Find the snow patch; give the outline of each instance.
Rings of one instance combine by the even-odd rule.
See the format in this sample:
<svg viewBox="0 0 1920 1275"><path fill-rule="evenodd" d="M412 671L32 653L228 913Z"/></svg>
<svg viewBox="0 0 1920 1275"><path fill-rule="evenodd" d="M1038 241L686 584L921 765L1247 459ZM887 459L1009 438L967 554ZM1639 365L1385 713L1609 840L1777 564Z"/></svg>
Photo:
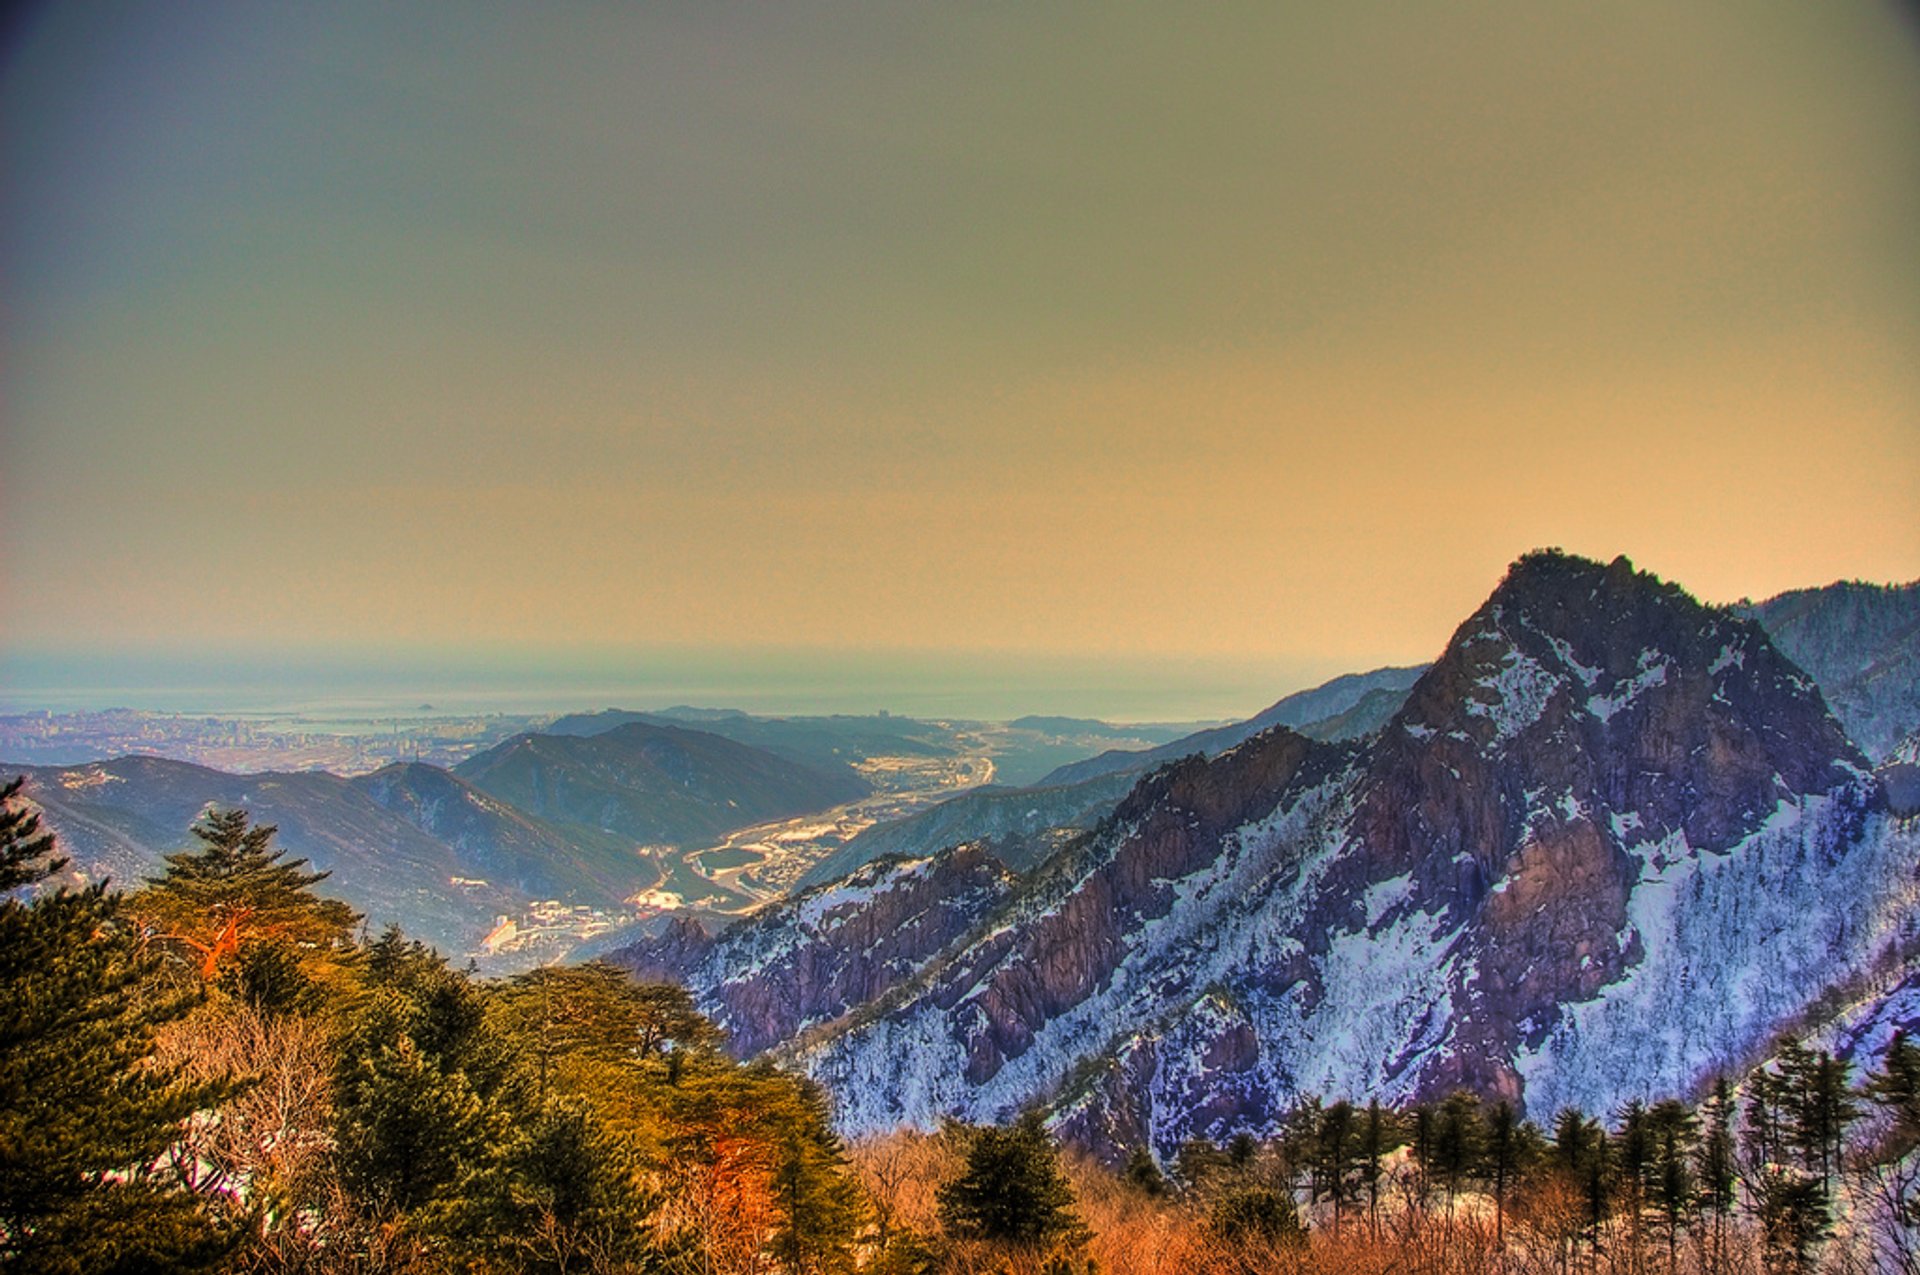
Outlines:
<svg viewBox="0 0 1920 1275"><path fill-rule="evenodd" d="M1665 684L1671 664L1663 653L1652 647L1641 651L1638 663L1638 671L1631 677L1616 683L1612 695L1590 695L1587 705L1590 714L1604 722L1610 722L1613 717L1646 690L1654 686Z"/></svg>
<svg viewBox="0 0 1920 1275"><path fill-rule="evenodd" d="M1493 692L1492 702L1488 703L1470 695L1464 705L1468 714L1489 719L1495 725L1496 740L1509 740L1539 720L1552 696L1562 685L1562 679L1546 670L1540 663L1510 645L1499 669L1479 678L1475 685Z"/></svg>

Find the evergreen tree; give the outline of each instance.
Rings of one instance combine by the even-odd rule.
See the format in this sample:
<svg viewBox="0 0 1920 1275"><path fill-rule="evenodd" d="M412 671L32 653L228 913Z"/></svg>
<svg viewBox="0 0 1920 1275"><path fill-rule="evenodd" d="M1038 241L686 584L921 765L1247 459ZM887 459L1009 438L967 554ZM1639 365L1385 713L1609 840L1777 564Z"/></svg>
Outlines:
<svg viewBox="0 0 1920 1275"><path fill-rule="evenodd" d="M1631 1099L1621 1108L1611 1145L1614 1183L1620 1208L1628 1226L1634 1265L1641 1260L1642 1232L1647 1204L1650 1197L1654 1152L1653 1133L1646 1104L1641 1099Z"/></svg>
<svg viewBox="0 0 1920 1275"><path fill-rule="evenodd" d="M1920 1047L1914 1044L1903 1029L1895 1032L1882 1058L1880 1070L1868 1077L1865 1086L1865 1096L1891 1118L1893 1145L1891 1149L1897 1156L1920 1142Z"/></svg>
<svg viewBox="0 0 1920 1275"><path fill-rule="evenodd" d="M1291 1195L1268 1187L1243 1186L1223 1194L1215 1203L1209 1215L1209 1228L1222 1239L1240 1243L1256 1242L1264 1245L1293 1247L1305 1244L1306 1233Z"/></svg>
<svg viewBox="0 0 1920 1275"><path fill-rule="evenodd" d="M54 856L54 836L49 832L41 832L39 815L29 810L20 794L25 782L23 775L0 787L0 893L6 893L44 880L65 868L68 860Z"/></svg>
<svg viewBox="0 0 1920 1275"><path fill-rule="evenodd" d="M1710 1223L1708 1235L1711 1246L1711 1268L1718 1269L1726 1260L1727 1222L1735 1204L1738 1169L1732 1126L1734 1103L1730 1086L1724 1076L1717 1078L1701 1112L1702 1131L1695 1150L1695 1174L1698 1184L1700 1206L1708 1213Z"/></svg>
<svg viewBox="0 0 1920 1275"><path fill-rule="evenodd" d="M351 934L359 918L345 903L313 894L312 887L329 874L305 871L306 859L284 861L285 851L272 844L277 829L270 825L252 826L243 810L210 811L190 829L200 847L165 856L169 869L132 900L132 908L152 930L156 940L193 953L201 977L213 982L250 943L276 941L302 953L302 958L330 978L351 949Z"/></svg>
<svg viewBox="0 0 1920 1275"><path fill-rule="evenodd" d="M1757 1176L1755 1187L1755 1206L1762 1228L1768 1269L1776 1275L1803 1275L1813 1269L1814 1252L1832 1227L1826 1192L1812 1174L1789 1168L1773 1165Z"/></svg>
<svg viewBox="0 0 1920 1275"><path fill-rule="evenodd" d="M645 1167L631 1143L604 1128L587 1105L560 1099L515 1127L505 1140L492 1148L487 1167L465 1182L448 1227L462 1248L504 1260L515 1270L562 1275L566 1272L614 1269L632 1272L670 1269L679 1246L657 1242L651 1228L661 1200L645 1184Z"/></svg>
<svg viewBox="0 0 1920 1275"><path fill-rule="evenodd" d="M164 1166L163 1154L188 1116L216 1105L233 1091L227 1085L191 1083L177 1070L151 1064L155 1030L189 1012L191 1001L154 993L152 961L143 958L120 901L102 885L76 892L61 890L29 902L0 899L0 1261L21 1269L73 1273L190 1270L211 1267L234 1241L239 1231ZM0 872L11 888L43 879L54 869L52 840L14 806L18 783L0 791Z"/></svg>
<svg viewBox="0 0 1920 1275"><path fill-rule="evenodd" d="M1074 1209L1073 1193L1059 1166L1057 1154L1037 1114L1030 1113L1008 1128L989 1126L972 1131L961 1174L937 1189L938 1210L943 1227L956 1237L1035 1246L1051 1241L1078 1241L1085 1231Z"/></svg>
<svg viewBox="0 0 1920 1275"><path fill-rule="evenodd" d="M1679 1229L1690 1215L1695 1201L1695 1181L1693 1173L1694 1146L1700 1122L1684 1104L1672 1099L1655 1104L1646 1115L1653 1151L1649 1179L1650 1197L1666 1226L1670 1270L1676 1266Z"/></svg>
<svg viewBox="0 0 1920 1275"><path fill-rule="evenodd" d="M1780 1076L1764 1068L1751 1072L1746 1081L1747 1099L1743 1116L1741 1138L1746 1158L1756 1169L1782 1160L1786 1154L1785 1123L1782 1110L1785 1086Z"/></svg>
<svg viewBox="0 0 1920 1275"><path fill-rule="evenodd" d="M771 1184L781 1220L769 1246L775 1258L788 1271L801 1275L852 1269L852 1246L865 1216L862 1199L846 1171L845 1149L833 1130L826 1091L808 1079L778 1075L781 1087L790 1097L780 1104L785 1124L778 1136L779 1155Z"/></svg>
<svg viewBox="0 0 1920 1275"><path fill-rule="evenodd" d="M1508 1193L1527 1164L1538 1155L1539 1136L1536 1129L1519 1121L1511 1105L1501 1100L1487 1114L1482 1152L1484 1174L1494 1194L1496 1218L1496 1243L1504 1243L1504 1228Z"/></svg>
<svg viewBox="0 0 1920 1275"><path fill-rule="evenodd" d="M381 1213L403 1214L448 1197L465 1174L478 1167L490 1137L487 1107L463 1073L443 1068L440 1060L420 1049L410 1037L402 1036L395 1043L359 1060L351 1100L342 1103L336 1133L342 1183Z"/></svg>
<svg viewBox="0 0 1920 1275"><path fill-rule="evenodd" d="M1612 1169L1609 1143L1603 1129L1575 1108L1563 1108L1556 1118L1552 1154L1553 1163L1567 1182L1578 1194L1583 1206L1584 1228L1591 1242L1597 1243L1601 1227L1610 1212L1612 1197Z"/></svg>
<svg viewBox="0 0 1920 1275"><path fill-rule="evenodd" d="M1328 1199L1333 1205L1333 1232L1338 1235L1343 1210L1350 1194L1350 1176L1355 1166L1357 1145L1354 1111L1350 1103L1342 1100L1321 1109L1311 1165L1310 1190L1313 1199Z"/></svg>
<svg viewBox="0 0 1920 1275"><path fill-rule="evenodd" d="M1176 1171L1182 1186L1189 1190L1203 1187L1213 1177L1229 1169L1229 1160L1226 1152L1210 1139L1194 1138L1182 1143L1176 1154Z"/></svg>
<svg viewBox="0 0 1920 1275"><path fill-rule="evenodd" d="M1383 1108L1377 1098L1370 1101L1361 1122L1357 1152L1360 1168L1360 1180L1366 1191L1370 1230L1377 1239L1380 1189L1384 1175L1385 1156L1404 1142L1391 1112Z"/></svg>
<svg viewBox="0 0 1920 1275"><path fill-rule="evenodd" d="M1481 1159L1484 1133L1479 1099L1469 1091L1459 1090L1448 1096L1434 1114L1429 1152L1430 1160L1422 1167L1444 1185L1450 1207L1459 1190Z"/></svg>
<svg viewBox="0 0 1920 1275"><path fill-rule="evenodd" d="M1791 1077L1795 1090L1793 1140L1807 1168L1819 1176L1823 1192L1830 1190L1832 1177L1839 1169L1847 1128L1858 1119L1859 1109L1852 1092L1848 1064L1823 1050L1808 1057L1797 1074Z"/></svg>
<svg viewBox="0 0 1920 1275"><path fill-rule="evenodd" d="M1168 1188L1166 1180L1148 1147L1141 1145L1131 1152L1122 1173L1122 1178L1128 1185L1146 1195L1157 1197L1165 1194Z"/></svg>

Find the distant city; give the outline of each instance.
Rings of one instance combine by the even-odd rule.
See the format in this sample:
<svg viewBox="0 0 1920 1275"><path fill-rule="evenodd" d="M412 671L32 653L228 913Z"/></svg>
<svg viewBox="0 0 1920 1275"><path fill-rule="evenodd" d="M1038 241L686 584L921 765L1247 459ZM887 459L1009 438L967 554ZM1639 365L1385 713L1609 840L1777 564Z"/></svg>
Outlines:
<svg viewBox="0 0 1920 1275"><path fill-rule="evenodd" d="M11 762L47 765L77 764L127 755L157 755L231 772L326 770L339 775L365 774L397 761L422 761L447 768L549 717L498 714L439 716L423 704L416 715L386 718L331 718L294 714L215 716L116 708L102 711L40 712L0 715L0 756Z"/></svg>

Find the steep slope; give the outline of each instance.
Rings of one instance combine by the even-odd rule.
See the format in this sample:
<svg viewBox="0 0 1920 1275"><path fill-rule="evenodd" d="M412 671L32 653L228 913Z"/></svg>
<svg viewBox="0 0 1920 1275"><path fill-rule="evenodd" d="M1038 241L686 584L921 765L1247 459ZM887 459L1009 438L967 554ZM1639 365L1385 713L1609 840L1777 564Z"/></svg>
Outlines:
<svg viewBox="0 0 1920 1275"><path fill-rule="evenodd" d="M1287 696L1246 721L1200 731L1147 750L1110 750L1090 758L1059 767L1040 780L1036 787L1059 787L1079 783L1097 776L1139 772L1192 754L1215 755L1274 726L1285 726L1323 741L1356 738L1384 726L1426 666L1415 666L1344 675L1319 686Z"/></svg>
<svg viewBox="0 0 1920 1275"><path fill-rule="evenodd" d="M607 958L644 978L679 978L709 987L723 1009L731 1047L743 1057L758 1053L893 992L974 927L1010 893L1016 877L977 842L933 858L883 860L827 887L802 893L776 911L743 920L716 940L690 918L676 921L663 936L624 949Z"/></svg>
<svg viewBox="0 0 1920 1275"><path fill-rule="evenodd" d="M517 912L529 897L558 894L581 902L613 906L624 893L649 885L652 868L634 855L624 879L603 860L598 869L578 865L574 841L473 791L446 772L422 765L399 767L351 780L320 772L236 775L155 757L127 757L75 767L25 767L27 797L39 806L77 868L130 889L163 867L163 855L191 844L188 828L208 806L246 808L257 822L279 825L279 843L332 875L323 888L365 912L372 927L394 922L456 954L470 950L499 912Z"/></svg>
<svg viewBox="0 0 1920 1275"><path fill-rule="evenodd" d="M1742 604L1736 609L1764 626L1775 645L1817 681L1832 711L1870 758L1884 759L1902 736L1920 728L1920 581L1894 587L1842 581L1822 588L1791 591L1756 604Z"/></svg>
<svg viewBox="0 0 1920 1275"><path fill-rule="evenodd" d="M849 770L832 774L714 734L636 720L592 736L520 735L461 764L454 772L480 790L553 823L647 843L687 844L768 820L827 808L866 795L868 786Z"/></svg>
<svg viewBox="0 0 1920 1275"><path fill-rule="evenodd" d="M347 782L375 803L447 845L468 876L511 888L531 898L561 898L573 902L617 906L629 895L658 881L658 866L637 854L632 843L624 838L577 829L562 832L439 767L417 763L398 763Z"/></svg>
<svg viewBox="0 0 1920 1275"><path fill-rule="evenodd" d="M1418 1098L1465 1085L1547 1115L1566 1101L1605 1111L1626 1097L1686 1090L1805 1010L1826 984L1871 965L1913 907L1915 839L1805 676L1754 625L1635 570L1547 553L1524 557L1417 683L1383 734L1354 743L1317 743L1278 727L1211 759L1191 758L1148 775L1095 832L1052 857L967 934L873 1001L816 1026L787 1052L837 1093L851 1129L956 1115L999 1118L1040 1100L1064 1132L1106 1153L1149 1139L1164 1152L1188 1136L1268 1131L1287 1104L1307 1092ZM757 964L726 959L727 938L685 977L722 1021L761 976ZM787 909L755 918L765 946L792 929Z"/></svg>

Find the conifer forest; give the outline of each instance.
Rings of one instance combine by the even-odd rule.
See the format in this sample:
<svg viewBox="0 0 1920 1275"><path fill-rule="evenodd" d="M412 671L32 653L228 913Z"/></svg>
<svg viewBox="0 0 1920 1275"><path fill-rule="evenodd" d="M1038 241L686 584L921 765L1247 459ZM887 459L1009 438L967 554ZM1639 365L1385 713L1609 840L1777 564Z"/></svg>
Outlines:
<svg viewBox="0 0 1920 1275"><path fill-rule="evenodd" d="M824 1091L768 1062L737 1062L685 992L595 962L481 979L392 928L375 936L242 810L209 811L191 830L194 843L138 888L29 889L60 867L59 847L18 800L11 784L0 819L0 1093L0 1258L9 1269L50 1271L826 1273L1327 1272L1487 1275L1765 1275L1920 1270L1920 1048L1899 1034L1866 1072L1784 1038L1765 1063L1697 1094L1591 1113L1567 1108L1538 1123L1463 1090L1434 1104L1393 1109L1360 1093L1298 1103L1271 1139L1191 1140L1165 1163L1144 1146L1112 1165L1056 1144L1037 1116L841 1141Z"/></svg>

